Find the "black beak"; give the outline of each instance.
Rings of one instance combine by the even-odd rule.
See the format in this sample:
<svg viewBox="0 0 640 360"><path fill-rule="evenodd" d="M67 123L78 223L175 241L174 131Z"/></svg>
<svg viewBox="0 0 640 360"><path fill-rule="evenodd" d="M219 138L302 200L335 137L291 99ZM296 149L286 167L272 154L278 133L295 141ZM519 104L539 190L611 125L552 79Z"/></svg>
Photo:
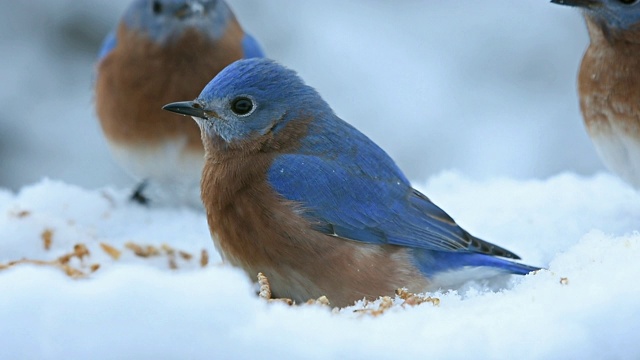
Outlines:
<svg viewBox="0 0 640 360"><path fill-rule="evenodd" d="M572 6L590 9L592 9L602 5L602 2L599 0L551 0L551 3L562 5Z"/></svg>
<svg viewBox="0 0 640 360"><path fill-rule="evenodd" d="M199 102L195 101L184 101L182 102L176 102L168 104L163 106L162 109L172 112L187 116L191 116L205 119L209 118L203 106Z"/></svg>

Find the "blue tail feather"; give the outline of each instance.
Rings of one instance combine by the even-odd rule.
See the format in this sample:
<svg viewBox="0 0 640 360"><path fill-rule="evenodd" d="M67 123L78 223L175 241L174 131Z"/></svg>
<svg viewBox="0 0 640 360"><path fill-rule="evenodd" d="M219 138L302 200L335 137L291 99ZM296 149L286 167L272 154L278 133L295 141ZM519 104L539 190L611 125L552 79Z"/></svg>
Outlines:
<svg viewBox="0 0 640 360"><path fill-rule="evenodd" d="M539 267L523 264L493 256L477 253L464 253L452 251L440 251L422 250L414 249L414 258L419 269L427 276L432 276L442 272L452 271L466 267L489 267L509 273L519 275L525 275L531 272L542 269Z"/></svg>

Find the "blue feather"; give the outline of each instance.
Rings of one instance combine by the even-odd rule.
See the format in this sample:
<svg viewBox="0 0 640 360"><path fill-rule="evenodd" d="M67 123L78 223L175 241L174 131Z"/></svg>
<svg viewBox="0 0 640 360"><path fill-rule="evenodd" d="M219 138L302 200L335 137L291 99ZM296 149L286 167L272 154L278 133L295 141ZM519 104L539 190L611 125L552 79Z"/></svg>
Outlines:
<svg viewBox="0 0 640 360"><path fill-rule="evenodd" d="M368 243L397 245L421 249L445 251L468 251L508 257L518 259L517 255L497 246L474 237L457 225L447 214L418 191L412 188L408 180L388 155L362 133L332 114L329 118L317 115L296 154L284 154L276 156L269 170L267 178L273 189L284 198L300 204L307 219L315 225L316 229L331 235Z"/></svg>
<svg viewBox="0 0 640 360"><path fill-rule="evenodd" d="M261 47L255 38L248 34L246 32L242 40L242 46L244 54L244 58L264 57L265 55Z"/></svg>
<svg viewBox="0 0 640 360"><path fill-rule="evenodd" d="M457 270L466 267L489 267L499 269L505 272L518 275L525 275L529 273L540 269L541 268L522 264L489 255L469 252L467 253L440 251L428 251L418 250L413 252L413 259L419 269L428 276L433 276L440 273Z"/></svg>
<svg viewBox="0 0 640 360"><path fill-rule="evenodd" d="M116 33L115 30L111 30L106 36L103 41L101 45L101 47L98 54L98 59L101 60L105 57L116 47L117 43Z"/></svg>

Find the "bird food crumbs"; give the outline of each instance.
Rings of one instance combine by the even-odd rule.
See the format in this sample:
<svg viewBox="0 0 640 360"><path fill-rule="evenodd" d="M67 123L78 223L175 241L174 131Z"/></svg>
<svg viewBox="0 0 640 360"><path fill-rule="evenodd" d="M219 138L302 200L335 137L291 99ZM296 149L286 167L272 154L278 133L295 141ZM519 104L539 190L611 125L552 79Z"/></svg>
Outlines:
<svg viewBox="0 0 640 360"><path fill-rule="evenodd" d="M68 276L74 278L82 278L90 275L100 269L102 265L99 263L86 264L84 260L92 255L89 249L84 243L79 243L74 246L72 251L61 255L53 260L45 260L25 258L4 263L0 263L0 271L22 264L27 264L52 267L60 269ZM154 257L166 255L168 258L168 267L171 269L178 269L179 265L179 260L186 261L191 261L194 257L192 254L186 251L175 249L165 244L159 247L148 245L141 245L131 242L124 244L125 249L129 249L137 256L147 259ZM101 249L113 260L119 260L122 255L123 251L109 244L102 242L99 244ZM50 250L53 245L54 230L50 229L45 229L40 236L45 249ZM202 248L200 259L200 263L201 267L207 267L209 260L209 256L206 250ZM80 261L79 265L71 264L74 257Z"/></svg>
<svg viewBox="0 0 640 360"><path fill-rule="evenodd" d="M43 245L45 250L50 250L52 243L53 234L53 230L49 229L46 229L42 232L41 237L43 241Z"/></svg>
<svg viewBox="0 0 640 360"><path fill-rule="evenodd" d="M164 242L161 246L161 250L165 252L168 255L173 255L175 254L175 250L172 247L165 243Z"/></svg>
<svg viewBox="0 0 640 360"><path fill-rule="evenodd" d="M61 269L68 276L74 278L82 278L87 276L87 274L81 270L69 264L71 259L75 257L79 259L82 263L83 258L90 255L90 253L84 244L76 244L72 252L63 255L54 260L50 260L24 259L13 261L6 264L0 264L0 270L7 269L20 264L28 264L44 266L49 266ZM98 263L90 266L90 272L95 272L99 267Z"/></svg>
<svg viewBox="0 0 640 360"><path fill-rule="evenodd" d="M31 212L27 210L23 210L16 212L12 214L14 216L18 218L23 218L27 217L31 215Z"/></svg>
<svg viewBox="0 0 640 360"><path fill-rule="evenodd" d="M201 267L205 267L208 265L209 261L209 257L208 253L206 249L202 249L201 254L200 261L200 265Z"/></svg>
<svg viewBox="0 0 640 360"><path fill-rule="evenodd" d="M150 245L144 246L139 245L132 242L128 242L124 244L125 248L126 248L134 252L135 255L146 258L160 255L160 251L155 247Z"/></svg>
<svg viewBox="0 0 640 360"><path fill-rule="evenodd" d="M100 243L100 246L104 252L108 254L113 260L118 260L120 257L122 253L121 251L110 245L105 243Z"/></svg>
<svg viewBox="0 0 640 360"><path fill-rule="evenodd" d="M316 299L310 299L305 303L308 305L313 305L330 306L330 303L327 297L323 295L323 296L320 297Z"/></svg>
<svg viewBox="0 0 640 360"><path fill-rule="evenodd" d="M402 305L414 306L419 305L426 302L430 303L434 306L439 306L441 299L428 296L422 296L409 292L405 288L401 288L396 290L396 294L404 301Z"/></svg>
<svg viewBox="0 0 640 360"><path fill-rule="evenodd" d="M72 258L76 257L77 258L82 262L84 257L90 255L90 253L87 247L83 244L75 244L72 252L63 255L59 257L56 261L60 263L61 264L68 264Z"/></svg>
<svg viewBox="0 0 640 360"><path fill-rule="evenodd" d="M393 299L388 296L384 296L380 298L380 303L377 309L367 308L355 310L354 312L358 313L367 314L371 315L375 317L381 315L393 306ZM368 301L366 304L369 305Z"/></svg>
<svg viewBox="0 0 640 360"><path fill-rule="evenodd" d="M91 254L85 244L80 243L75 245L74 246L74 252L75 256L79 258L82 261L85 256L89 256Z"/></svg>
<svg viewBox="0 0 640 360"><path fill-rule="evenodd" d="M179 256L183 261L190 261L194 257L191 253L181 250L176 249L165 243L164 243L158 247L151 245L140 245L133 242L126 242L124 247L134 252L135 255L143 258L147 258L166 255L168 259L168 265L170 269L178 269L177 257ZM201 267L205 267L208 263L209 260L207 251L203 249L201 253L200 263Z"/></svg>

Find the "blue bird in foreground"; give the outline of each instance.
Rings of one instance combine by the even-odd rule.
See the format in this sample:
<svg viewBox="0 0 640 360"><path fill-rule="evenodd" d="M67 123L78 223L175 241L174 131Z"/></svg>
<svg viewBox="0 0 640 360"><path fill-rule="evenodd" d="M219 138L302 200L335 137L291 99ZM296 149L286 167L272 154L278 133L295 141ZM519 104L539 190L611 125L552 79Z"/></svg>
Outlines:
<svg viewBox="0 0 640 360"><path fill-rule="evenodd" d="M161 110L162 105L177 98L194 98L214 75L236 60L263 55L257 41L243 30L228 5L222 0L134 0L126 10L116 29L107 36L99 53L95 86L96 111L104 134L115 160L131 175L142 183L132 198L141 202L148 200L159 204L190 205L201 207L199 187L204 159L204 151L198 127L194 123L185 122Z"/></svg>
<svg viewBox="0 0 640 360"><path fill-rule="evenodd" d="M201 189L210 228L215 244L225 260L244 269L252 277L261 271L270 278L273 294L300 302L326 295L334 305L346 306L359 299L390 295L401 286L415 292L452 288L472 279L510 273L523 275L539 269L500 258L520 259L514 253L474 237L456 224L453 219L412 186L391 158L366 136L336 116L328 105L312 87L306 85L294 72L269 59L248 59L235 62L218 74L204 89L196 100L168 104L163 109L193 117L200 127L206 153Z"/></svg>

